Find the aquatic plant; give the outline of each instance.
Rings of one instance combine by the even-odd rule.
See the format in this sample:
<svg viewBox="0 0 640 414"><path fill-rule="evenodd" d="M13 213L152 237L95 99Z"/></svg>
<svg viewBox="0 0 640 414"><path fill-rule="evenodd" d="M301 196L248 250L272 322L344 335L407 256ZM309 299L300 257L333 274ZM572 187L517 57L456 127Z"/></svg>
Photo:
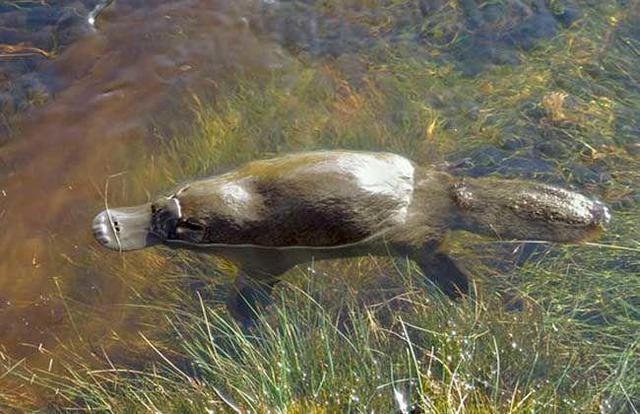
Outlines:
<svg viewBox="0 0 640 414"><path fill-rule="evenodd" d="M523 268L480 279L475 298L454 304L439 293L409 264L381 259L320 263L292 272L276 290L274 302L250 331L243 330L228 315L220 298L220 283L206 283L211 274L204 268L189 267L189 275L175 274L160 282L173 285L172 294L165 304L148 302L139 311L160 314L167 328L164 334L141 332L139 344L145 350L145 362L136 365L114 361L108 351L96 356L104 361L101 369L84 357L71 355L58 375L44 370L17 374L57 394L57 406L108 412L226 412L407 412L412 404L427 412L621 412L637 407L640 389L637 333L640 328L637 300L640 289L638 278L628 278L629 270L639 267L637 247L583 246L550 249ZM505 307L507 292L521 301L516 308ZM495 242L478 241L476 247L493 250ZM615 258L617 265L609 263L608 270L601 272L601 261ZM639 223L625 222L638 237ZM193 280L201 282L195 290Z"/></svg>

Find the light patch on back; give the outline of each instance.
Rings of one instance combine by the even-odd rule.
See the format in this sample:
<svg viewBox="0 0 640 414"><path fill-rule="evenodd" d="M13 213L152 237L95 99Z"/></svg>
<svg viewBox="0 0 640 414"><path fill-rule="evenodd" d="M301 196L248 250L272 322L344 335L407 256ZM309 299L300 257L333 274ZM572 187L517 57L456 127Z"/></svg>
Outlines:
<svg viewBox="0 0 640 414"><path fill-rule="evenodd" d="M370 193L387 195L396 199L399 203L398 210L389 217L390 220L402 223L406 220L409 206L413 197L415 168L411 162L405 158L394 154L385 153L371 154L353 152L355 153L342 153L338 158L330 157L316 164L311 170L320 172L340 170L341 173L348 174L356 180L359 188Z"/></svg>
<svg viewBox="0 0 640 414"><path fill-rule="evenodd" d="M249 203L251 196L243 186L238 184L234 182L224 184L221 188L221 192L223 199L228 206L237 210L238 210L243 206L245 206Z"/></svg>

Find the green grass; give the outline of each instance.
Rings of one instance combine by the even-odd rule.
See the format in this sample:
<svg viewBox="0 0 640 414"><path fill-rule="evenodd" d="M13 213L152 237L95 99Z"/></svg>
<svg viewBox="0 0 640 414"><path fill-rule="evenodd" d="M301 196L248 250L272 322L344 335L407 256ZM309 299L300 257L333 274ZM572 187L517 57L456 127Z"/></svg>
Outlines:
<svg viewBox="0 0 640 414"><path fill-rule="evenodd" d="M292 272L276 291L273 306L250 332L243 331L229 316L221 303L210 297L219 293L219 286L209 284L196 292L174 289L171 300L178 308L161 312L171 329L153 339L140 333L148 362L140 368L106 364L100 370L85 360L68 365L61 376L35 371L38 384L58 392L58 406L113 412L204 412L208 409L232 412L231 405L252 412L302 413L313 412L392 412L399 409L399 399L436 413L577 412L632 412L640 387L640 364L638 358L640 319L638 278L630 278L623 266L639 266L637 250L619 254L614 247L583 247L551 248L546 257L513 272L480 278L476 299L453 303L437 293L412 266L399 262L393 266L385 259L356 260L319 264ZM521 311L507 311L499 292L517 293L526 303ZM615 258L623 267L603 271L600 261ZM188 277L207 279L209 273L193 270ZM482 249L492 249L493 242L481 242ZM148 304L146 310L159 312Z"/></svg>
<svg viewBox="0 0 640 414"><path fill-rule="evenodd" d="M236 269L223 260L159 248L118 257L97 250L75 266L87 270L58 280L70 324L56 354L41 350L44 359L52 359L52 370L32 368L3 354L4 374L15 386L0 397L1 409L82 410L101 412L233 412L233 405L252 412L300 413L367 412L389 413L399 409L399 398L433 413L632 413L640 411L640 208L636 197L640 188L640 162L624 149L637 140L640 99L640 40L630 32L639 17L616 2L580 3L585 16L573 27L519 55L521 65L489 68L470 78L458 70L445 41L463 19L462 2L448 2L420 29L430 33L430 43L379 44L352 57L320 58L298 55L282 68L254 79L243 75L221 84L214 98L190 97L195 123L156 140L160 149L147 156L124 176L128 190L109 195L111 205L130 204L196 176L214 174L253 159L291 151L324 148L343 148L395 151L423 163L453 159L490 144L499 148L515 136L528 144L512 153L524 157L539 141L557 141L560 150L540 156L553 166L553 175L616 206L611 230L594 245L542 246L523 267L515 267L512 252L520 244L485 240L469 234L453 235L450 248L476 276L475 298L453 303L438 295L410 264L383 258L367 258L320 263L290 271L275 294L273 306L249 333L239 329L222 305ZM385 2L391 21L372 17L369 23L375 33L388 33L408 2ZM324 13L346 14L368 2L326 2ZM99 303L84 298L87 281L106 285ZM611 177L608 181L581 176L581 167L602 167ZM25 391L27 383L38 387L39 399ZM115 294L106 284L125 286Z"/></svg>

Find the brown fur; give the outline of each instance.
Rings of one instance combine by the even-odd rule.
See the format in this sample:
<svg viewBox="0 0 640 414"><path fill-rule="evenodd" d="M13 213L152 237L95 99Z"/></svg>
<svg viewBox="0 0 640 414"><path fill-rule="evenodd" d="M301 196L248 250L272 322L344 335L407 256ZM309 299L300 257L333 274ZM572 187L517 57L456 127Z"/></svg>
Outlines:
<svg viewBox="0 0 640 414"><path fill-rule="evenodd" d="M460 179L438 169L419 167L397 155L385 153L363 153L343 151L325 151L297 154L251 163L226 174L190 183L168 197L161 197L151 205L150 234L168 246L202 250L226 256L239 264L244 274L238 281L238 295L258 297L247 293L258 288L268 292L277 277L293 266L312 260L375 254L387 254L407 256L415 260L427 275L449 296L467 293L469 274L439 248L449 230L465 230L500 238L572 242L591 237L607 224L610 215L604 205L574 192L534 182L492 178ZM103 223L97 239L107 240ZM235 298L230 301L239 306L242 300Z"/></svg>

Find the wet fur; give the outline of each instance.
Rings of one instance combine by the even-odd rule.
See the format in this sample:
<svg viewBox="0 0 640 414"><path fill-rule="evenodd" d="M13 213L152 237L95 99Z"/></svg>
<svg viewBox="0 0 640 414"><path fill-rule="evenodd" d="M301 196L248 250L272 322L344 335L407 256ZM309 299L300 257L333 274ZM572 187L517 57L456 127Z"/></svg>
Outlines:
<svg viewBox="0 0 640 414"><path fill-rule="evenodd" d="M578 241L595 235L609 219L608 210L600 203L573 192L533 182L503 180L494 178L460 179L438 169L417 166L396 154L326 151L298 154L250 163L227 174L190 183L168 197L162 197L152 204L152 231L164 244L174 247L201 250L225 256L239 264L243 272L236 285L237 295L230 299L230 308L240 319L247 318L246 312L257 299L268 293L279 276L295 265L313 260L388 254L412 258L443 292L453 297L468 293L469 273L441 249L442 241L450 230L466 230L495 237L560 241Z"/></svg>

